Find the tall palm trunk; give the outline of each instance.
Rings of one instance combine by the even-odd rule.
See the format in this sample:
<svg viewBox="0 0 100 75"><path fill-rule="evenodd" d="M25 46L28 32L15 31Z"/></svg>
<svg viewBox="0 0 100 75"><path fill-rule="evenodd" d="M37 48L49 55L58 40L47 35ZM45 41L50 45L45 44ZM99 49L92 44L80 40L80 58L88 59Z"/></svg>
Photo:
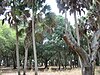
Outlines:
<svg viewBox="0 0 100 75"><path fill-rule="evenodd" d="M35 37L35 31L34 18L34 14L32 17L32 37L33 43L32 41L33 45L33 49L34 55L35 67L35 75L39 75L38 74L37 70L38 72L37 62L37 57L36 50Z"/></svg>
<svg viewBox="0 0 100 75"><path fill-rule="evenodd" d="M16 24L16 53L17 61L17 65L18 75L20 75L20 65L19 58L19 54L18 41L18 26Z"/></svg>
<svg viewBox="0 0 100 75"><path fill-rule="evenodd" d="M26 75L27 63L28 53L28 49L29 48L25 47L25 55L24 66L24 70L23 75Z"/></svg>

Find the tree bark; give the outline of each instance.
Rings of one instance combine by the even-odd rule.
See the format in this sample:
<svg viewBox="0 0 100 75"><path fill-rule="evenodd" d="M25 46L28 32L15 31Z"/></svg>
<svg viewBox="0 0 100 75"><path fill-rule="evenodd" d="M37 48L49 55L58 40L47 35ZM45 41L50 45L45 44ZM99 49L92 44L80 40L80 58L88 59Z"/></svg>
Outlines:
<svg viewBox="0 0 100 75"><path fill-rule="evenodd" d="M58 63L59 68L58 68L60 71L61 67L61 55L59 51Z"/></svg>
<svg viewBox="0 0 100 75"><path fill-rule="evenodd" d="M99 57L97 52L96 62L96 66L99 66Z"/></svg>
<svg viewBox="0 0 100 75"><path fill-rule="evenodd" d="M16 69L16 61L13 57L13 69Z"/></svg>
<svg viewBox="0 0 100 75"><path fill-rule="evenodd" d="M12 12L12 17L15 23L14 26L15 26L16 34L16 54L17 66L18 75L20 75L20 67L19 54L18 41L19 41L18 38L18 28L16 20L15 9L15 4L14 0L12 0L13 5Z"/></svg>
<svg viewBox="0 0 100 75"><path fill-rule="evenodd" d="M0 58L0 67L1 65L1 56Z"/></svg>
<svg viewBox="0 0 100 75"><path fill-rule="evenodd" d="M66 70L67 62L66 57L67 59L66 55L64 59L65 61L64 65L65 67Z"/></svg>
<svg viewBox="0 0 100 75"><path fill-rule="evenodd" d="M23 75L26 75L27 63L28 53L28 49L29 48L25 47L25 57L24 64L24 68Z"/></svg>
<svg viewBox="0 0 100 75"><path fill-rule="evenodd" d="M31 59L29 59L29 68L31 71Z"/></svg>
<svg viewBox="0 0 100 75"><path fill-rule="evenodd" d="M7 65L5 66L9 67L10 66L9 62L9 58L10 57L6 56L6 63Z"/></svg>
<svg viewBox="0 0 100 75"><path fill-rule="evenodd" d="M95 62L96 61L92 62L91 61L90 66L86 67L83 66L83 70L82 68L83 74L81 75L95 75ZM84 63L81 64L84 65Z"/></svg>
<svg viewBox="0 0 100 75"><path fill-rule="evenodd" d="M20 65L19 58L19 54L18 41L18 26L16 24L16 53L17 61L17 65L18 75L20 75Z"/></svg>
<svg viewBox="0 0 100 75"><path fill-rule="evenodd" d="M79 51L78 48L74 50L78 53L80 52L81 53L83 54L79 54L81 58L82 64L82 75L94 75L94 74L95 66L94 68L95 62L94 61L90 62L89 60L92 60L88 58L89 57L85 55L85 53ZM67 46L68 44L70 48L73 49L73 45L67 42L70 40L64 38L65 42L66 40ZM76 51L77 49L78 51L78 52ZM75 46L74 45L74 47L75 47ZM81 49L81 51L82 51L82 50ZM82 55L82 56L81 57L81 55Z"/></svg>
<svg viewBox="0 0 100 75"><path fill-rule="evenodd" d="M33 50L34 54L35 66L35 75L38 75L38 71L37 62L37 55L36 50L35 37L35 31L34 18L34 14L32 17L32 37L33 43L32 41L33 45Z"/></svg>
<svg viewBox="0 0 100 75"><path fill-rule="evenodd" d="M98 40L100 37L100 28L98 31L94 32L93 38L91 42L91 51L92 49L91 57L87 55L89 54L81 47L80 48L79 38L78 29L77 29L76 30L77 36L77 43L74 37L72 36L71 32L66 29L66 33L63 37L64 40L69 47L75 52L76 52L76 54L80 57L82 64L81 65L82 71L82 75L94 75L95 67L95 61L97 52L99 47L100 47L99 44ZM76 22L76 18L76 14L74 13L75 22ZM77 25L77 27L75 28L78 28L78 25L77 24L78 23L74 23Z"/></svg>
<svg viewBox="0 0 100 75"><path fill-rule="evenodd" d="M60 70L61 69L60 60L58 63L58 69Z"/></svg>
<svg viewBox="0 0 100 75"><path fill-rule="evenodd" d="M99 61L99 67L100 65L100 51L98 51L98 55Z"/></svg>
<svg viewBox="0 0 100 75"><path fill-rule="evenodd" d="M17 65L16 67L16 53L15 49L13 53L12 51L12 55L13 63L13 69L16 69Z"/></svg>
<svg viewBox="0 0 100 75"><path fill-rule="evenodd" d="M75 25L76 29L74 30L76 30L77 42L80 47L80 42L79 29L77 21L76 12L77 11L74 11L74 15ZM78 58L79 63L79 67L80 65L82 68L82 64L80 56L79 58L78 56L79 60Z"/></svg>
<svg viewBox="0 0 100 75"><path fill-rule="evenodd" d="M45 59L45 69L48 69L48 61L49 60Z"/></svg>

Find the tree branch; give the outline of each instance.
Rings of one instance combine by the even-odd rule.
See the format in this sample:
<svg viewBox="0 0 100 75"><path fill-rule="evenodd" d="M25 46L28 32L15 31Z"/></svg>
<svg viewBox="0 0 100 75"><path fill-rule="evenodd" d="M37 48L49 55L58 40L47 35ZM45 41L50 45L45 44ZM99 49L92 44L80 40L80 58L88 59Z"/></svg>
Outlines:
<svg viewBox="0 0 100 75"><path fill-rule="evenodd" d="M91 61L95 60L96 59L96 55L98 51L99 46L100 47L98 39L99 41L100 37L100 28L99 30L94 33L96 34L94 34L92 39L93 39L91 43L92 55L92 56L91 59L92 57Z"/></svg>
<svg viewBox="0 0 100 75"><path fill-rule="evenodd" d="M89 59L88 55L85 50L80 47L72 36L73 35L69 34L68 30L65 35L64 34L63 38L67 45L69 45L70 48L79 55L81 59L84 64L84 66L89 66L90 64L89 65L89 61L88 57ZM88 64L87 65L87 63L88 63Z"/></svg>
<svg viewBox="0 0 100 75"><path fill-rule="evenodd" d="M100 2L97 0L96 1L100 6Z"/></svg>

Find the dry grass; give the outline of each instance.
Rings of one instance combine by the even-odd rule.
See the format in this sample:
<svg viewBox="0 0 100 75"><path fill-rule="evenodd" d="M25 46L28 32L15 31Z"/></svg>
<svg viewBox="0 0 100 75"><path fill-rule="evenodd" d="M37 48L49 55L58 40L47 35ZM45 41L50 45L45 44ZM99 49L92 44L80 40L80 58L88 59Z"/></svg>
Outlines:
<svg viewBox="0 0 100 75"><path fill-rule="evenodd" d="M40 71L39 70L38 75L81 75L81 71L80 68L76 68L78 69L67 70L63 71L56 71L54 72L50 70L46 71L46 70L42 72ZM15 70L14 72L12 71L10 72L4 72L0 75L17 75L17 72ZM100 67L97 67L95 72L97 73L94 75L100 75ZM28 71L27 74L28 75L34 75L34 72L31 70L32 71ZM21 74L22 75L22 71Z"/></svg>

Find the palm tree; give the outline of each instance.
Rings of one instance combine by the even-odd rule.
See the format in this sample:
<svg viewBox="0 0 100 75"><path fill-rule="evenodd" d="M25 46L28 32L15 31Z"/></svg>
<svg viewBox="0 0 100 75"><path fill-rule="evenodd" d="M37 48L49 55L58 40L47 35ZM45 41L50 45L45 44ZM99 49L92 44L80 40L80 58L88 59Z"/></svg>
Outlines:
<svg viewBox="0 0 100 75"><path fill-rule="evenodd" d="M8 19L7 18L7 17L4 19L3 18L3 23L4 21L5 20L8 20L9 25L10 23L10 26L16 30L16 53L17 65L18 75L20 75L20 68L19 55L19 48L18 47L19 41L18 36L19 38L18 32L19 34L18 27L18 26L20 23L21 22L19 18L23 13L20 11L23 11L25 9L21 10L22 8L21 3L20 5L21 2L20 1L16 1L16 3L14 0L12 1L5 1L4 0L5 4L3 7L8 7L6 6L11 7L11 10L7 12L6 12L5 16L9 16L8 17L10 18ZM3 4L2 2L4 1L1 2ZM13 5L10 5L11 4ZM17 5L16 6L16 4L17 4Z"/></svg>
<svg viewBox="0 0 100 75"><path fill-rule="evenodd" d="M8 16L13 18L12 21L15 21L11 23L10 21L10 25L14 26L16 31L16 53L17 65L18 75L20 75L20 65L19 58L19 54L18 41L19 41L18 38L18 27L19 21L16 17L15 12L16 7L15 6L15 1L13 0L13 7L11 9L11 16Z"/></svg>
<svg viewBox="0 0 100 75"><path fill-rule="evenodd" d="M18 41L19 41L18 38L18 28L16 24L16 51L17 63L18 75L20 75L20 65L19 58L19 54Z"/></svg>
<svg viewBox="0 0 100 75"><path fill-rule="evenodd" d="M35 75L38 75L38 72L37 61L36 49L35 40L35 31L34 18L34 14L32 17L32 34L33 46L34 57L35 65Z"/></svg>
<svg viewBox="0 0 100 75"><path fill-rule="evenodd" d="M18 75L20 75L20 68L19 55L19 50L18 46L19 48L18 43L19 43L18 40L19 42L18 37L18 24L17 26L18 22L17 24L16 22L18 19L17 20L15 16L17 16L13 14L15 14L15 7L14 7L13 7L12 10L12 16L15 22L15 23L16 24L11 24L14 25L15 25L16 35L16 52L17 64ZM16 6L15 5L13 0L13 2L14 6Z"/></svg>
<svg viewBox="0 0 100 75"><path fill-rule="evenodd" d="M44 0L42 2L40 1L39 3L42 3L40 4L39 5L36 3L36 0L34 1L32 0L31 4L30 1L29 3L28 1L29 5L31 5L32 9L32 21L30 21L28 29L25 40L25 55L24 68L24 73L23 74L25 75L27 66L28 50L28 49L32 43L33 45L34 58L35 62L35 75L37 75L37 69L38 71L37 64L37 58L36 51L35 38L35 26L37 22L36 21L37 17L36 19L37 11L41 6L44 1L45 2ZM45 13L46 9L47 11L49 7L50 6L46 5L43 7L42 5L42 10L39 11ZM36 6L38 5L38 7ZM36 22L36 23L35 24L35 22ZM31 43L31 41L32 41L32 42Z"/></svg>

